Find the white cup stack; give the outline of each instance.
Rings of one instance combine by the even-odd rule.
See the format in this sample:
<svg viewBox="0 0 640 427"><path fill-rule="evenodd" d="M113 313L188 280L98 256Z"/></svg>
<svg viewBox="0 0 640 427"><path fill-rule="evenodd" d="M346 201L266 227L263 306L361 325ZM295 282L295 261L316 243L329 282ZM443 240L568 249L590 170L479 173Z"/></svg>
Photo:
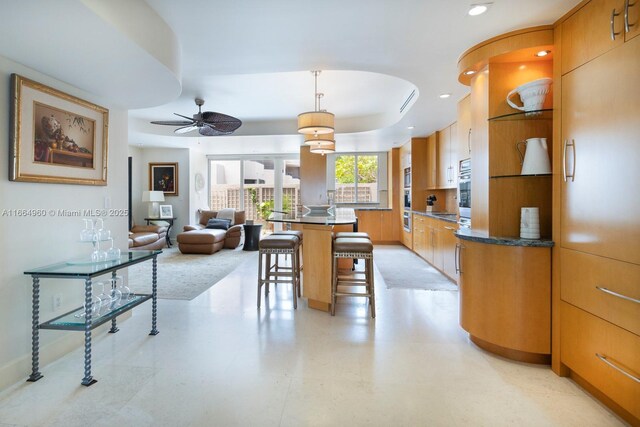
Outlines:
<svg viewBox="0 0 640 427"><path fill-rule="evenodd" d="M539 207L521 207L521 214L520 237L524 239L540 239L539 211Z"/></svg>

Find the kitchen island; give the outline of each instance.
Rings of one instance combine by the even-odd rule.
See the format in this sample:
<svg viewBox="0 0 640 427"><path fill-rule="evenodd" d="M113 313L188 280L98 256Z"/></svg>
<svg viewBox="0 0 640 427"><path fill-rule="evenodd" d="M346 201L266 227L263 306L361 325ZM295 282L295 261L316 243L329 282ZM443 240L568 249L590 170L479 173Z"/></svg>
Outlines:
<svg viewBox="0 0 640 427"><path fill-rule="evenodd" d="M288 214L272 213L267 221L291 224L292 228L303 231L303 275L302 279L303 289L303 297L307 298L309 307L327 312L330 311L332 271L332 233L336 227L347 226L354 227L357 223L357 218L353 209L336 209L336 216L304 216L296 218L290 218Z"/></svg>

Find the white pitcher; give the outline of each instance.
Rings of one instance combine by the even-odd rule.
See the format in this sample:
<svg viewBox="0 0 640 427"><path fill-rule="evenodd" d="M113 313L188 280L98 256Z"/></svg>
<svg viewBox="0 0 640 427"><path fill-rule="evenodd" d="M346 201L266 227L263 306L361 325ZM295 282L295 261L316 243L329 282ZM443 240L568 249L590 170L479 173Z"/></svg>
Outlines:
<svg viewBox="0 0 640 427"><path fill-rule="evenodd" d="M521 175L526 175L547 174L551 173L551 168L547 146L547 138L530 138L525 141L520 141L516 143L516 147L521 157L522 167ZM520 144L524 144L526 147L526 151L524 155L520 149Z"/></svg>

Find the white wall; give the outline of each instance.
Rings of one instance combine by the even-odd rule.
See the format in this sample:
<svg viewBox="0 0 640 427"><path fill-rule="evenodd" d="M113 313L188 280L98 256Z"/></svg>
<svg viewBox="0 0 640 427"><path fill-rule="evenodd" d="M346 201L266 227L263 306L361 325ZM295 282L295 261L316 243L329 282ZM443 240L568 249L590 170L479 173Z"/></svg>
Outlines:
<svg viewBox="0 0 640 427"><path fill-rule="evenodd" d="M142 225L146 224L144 219L148 213L148 204L141 202L142 191L149 190L149 163L168 162L178 162L178 196L165 196L165 201L159 204L164 205L171 205L176 220L171 230L172 241L175 241L175 236L182 231L184 225L192 223L193 219L189 212L190 188L190 164L189 149L153 148L140 148L133 146L128 148L128 154L133 157L132 188L133 219L136 224Z"/></svg>
<svg viewBox="0 0 640 427"><path fill-rule="evenodd" d="M189 175L189 207L188 211L191 219L190 223L196 223L198 219L196 213L198 209L208 209L209 200L208 169L208 160L205 153L194 150L190 150L189 156L190 160ZM197 173L201 174L205 184L204 188L197 191L196 192L195 177Z"/></svg>
<svg viewBox="0 0 640 427"><path fill-rule="evenodd" d="M82 227L81 218L49 215L43 217L9 216L12 209L78 210L103 208L105 197L109 198L111 209L127 209L127 111L115 108L92 95L0 56L0 125L0 152L9 153L10 88L10 73L16 73L109 109L108 186L94 186L14 182L8 180L8 160L5 155L0 163L0 234L3 246L0 258L0 351L0 389L26 378L31 371L31 278L22 273L28 269L90 254L90 245L79 243L79 233ZM82 280L41 279L40 321L46 320L82 305L84 296ZM41 342L41 366L82 344L83 334L42 330L40 334ZM107 217L104 224L112 231L117 247L127 249L127 216ZM54 312L52 297L57 294L62 296L62 307ZM78 359L78 382L82 376L82 362ZM102 333L94 331L94 336Z"/></svg>

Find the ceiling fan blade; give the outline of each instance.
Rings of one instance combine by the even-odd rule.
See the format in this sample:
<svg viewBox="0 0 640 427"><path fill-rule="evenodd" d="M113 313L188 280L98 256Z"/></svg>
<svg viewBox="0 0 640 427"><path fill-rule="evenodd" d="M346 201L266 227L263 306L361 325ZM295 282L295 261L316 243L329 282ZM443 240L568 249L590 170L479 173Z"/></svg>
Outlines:
<svg viewBox="0 0 640 427"><path fill-rule="evenodd" d="M193 118L186 116L176 113L173 114L176 115L180 117L182 117L189 120L193 122L195 122L195 120Z"/></svg>
<svg viewBox="0 0 640 427"><path fill-rule="evenodd" d="M204 125L199 128L199 133L204 136L217 136L228 135L232 132L225 132L215 129L212 125L205 123L202 124Z"/></svg>
<svg viewBox="0 0 640 427"><path fill-rule="evenodd" d="M192 121L177 120L173 121L152 121L149 123L161 125L178 126L183 126L190 125L194 122Z"/></svg>
<svg viewBox="0 0 640 427"><path fill-rule="evenodd" d="M231 133L238 129L242 125L242 121L234 117L227 115L219 113L213 112L203 112L202 115L202 119L204 123L211 125L216 129L226 134Z"/></svg>
<svg viewBox="0 0 640 427"><path fill-rule="evenodd" d="M190 125L178 128L174 130L174 133L178 134L182 134L190 132L194 130L198 129L198 126L194 125L196 124L192 124Z"/></svg>

